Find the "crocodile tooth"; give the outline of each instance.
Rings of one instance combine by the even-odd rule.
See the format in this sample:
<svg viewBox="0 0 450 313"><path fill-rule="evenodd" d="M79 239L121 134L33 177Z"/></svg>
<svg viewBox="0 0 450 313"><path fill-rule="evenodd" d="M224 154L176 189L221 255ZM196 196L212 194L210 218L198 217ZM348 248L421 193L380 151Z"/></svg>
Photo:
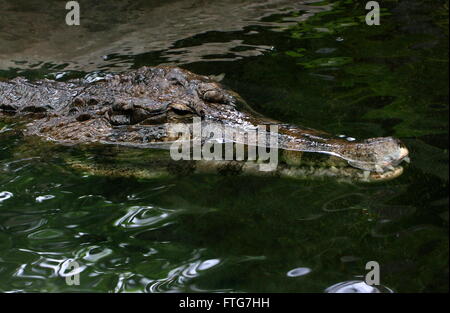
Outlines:
<svg viewBox="0 0 450 313"><path fill-rule="evenodd" d="M408 156L403 159L403 160L408 163L410 163L410 157Z"/></svg>
<svg viewBox="0 0 450 313"><path fill-rule="evenodd" d="M382 173L383 171L382 167L378 165L375 165L375 171L379 173Z"/></svg>
<svg viewBox="0 0 450 313"><path fill-rule="evenodd" d="M363 174L364 179L367 180L368 180L370 175L370 171L364 171Z"/></svg>
<svg viewBox="0 0 450 313"><path fill-rule="evenodd" d="M393 171L396 169L391 165L390 164L387 168L392 171Z"/></svg>

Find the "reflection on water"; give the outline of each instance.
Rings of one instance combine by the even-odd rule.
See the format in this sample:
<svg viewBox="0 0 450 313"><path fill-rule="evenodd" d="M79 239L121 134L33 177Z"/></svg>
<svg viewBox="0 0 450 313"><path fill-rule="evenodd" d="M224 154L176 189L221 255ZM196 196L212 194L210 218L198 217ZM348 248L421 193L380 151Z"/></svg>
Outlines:
<svg viewBox="0 0 450 313"><path fill-rule="evenodd" d="M224 82L244 96L253 107L270 117L359 138L392 135L400 137L410 149L412 162L398 179L380 184L350 184L327 180L290 180L273 177L187 176L146 179L104 177L80 172L70 167L70 160L94 161L106 155L111 163L145 167L157 151L140 152L101 147L61 147L21 137L15 130L17 126L0 121L0 291L201 292L393 292L448 291L448 118L447 64L448 9L438 4L423 7L421 1L400 1L387 8L380 27L367 29L363 23L364 9L355 2L299 1L158 1L150 6L141 1L114 3L79 2L92 10L85 11L84 24L78 29L58 28L61 11L53 0L40 7L27 1L0 1L0 76L7 78L20 74L31 78L84 76L96 80L108 71L165 63L179 64L202 74L225 74ZM369 286L361 281L368 260L376 260L380 265L381 286ZM73 261L79 263L80 286L68 286L65 281Z"/></svg>
<svg viewBox="0 0 450 313"><path fill-rule="evenodd" d="M68 27L65 23L65 3L60 1L47 1L45 5L37 6L28 1L20 1L3 0L0 7L0 13L3 17L0 24L0 68L24 68L49 67L55 70L72 70L91 71L103 68L125 69L133 64L133 58L154 53L159 63L184 64L205 60L234 60L249 56L256 56L270 50L271 46L245 42L256 42L250 37L259 33L250 27L264 27L279 31L306 19L315 13L330 10L331 6L327 4L314 5L321 0L305 1L274 0L258 1L245 1L241 0L219 1L184 0L180 1L152 1L150 6L147 1L128 1L100 3L84 0L80 0L81 18L80 27ZM274 18L269 17L291 11L303 12L299 15ZM225 38L218 39L212 38L202 39L201 36L213 37L212 32L220 32L225 34Z"/></svg>
<svg viewBox="0 0 450 313"><path fill-rule="evenodd" d="M193 290L186 290L184 286L189 285L191 281L200 275L204 273L210 269L216 266L220 266L220 259L201 260L201 251L195 251L192 258L195 261L184 264L173 269L168 272L166 277L153 281L146 285L146 291L151 292L164 292L171 291L169 292L184 291L199 291L195 285Z"/></svg>
<svg viewBox="0 0 450 313"><path fill-rule="evenodd" d="M168 219L171 215L171 211L169 210L153 208L154 207L142 207L136 206L130 208L126 214L114 223L115 227L116 226L127 228L133 228L144 227L149 230L149 226L155 225L157 228L157 224ZM160 225L163 226L168 224L166 222Z"/></svg>
<svg viewBox="0 0 450 313"><path fill-rule="evenodd" d="M387 287L381 286L371 286L362 281L347 281L349 282L344 282L336 284L326 289L325 292L330 293L392 293L393 291Z"/></svg>
<svg viewBox="0 0 450 313"><path fill-rule="evenodd" d="M7 191L4 191L0 193L0 202L2 202L14 196L13 195L12 193Z"/></svg>
<svg viewBox="0 0 450 313"><path fill-rule="evenodd" d="M311 272L311 269L307 268L296 268L291 270L287 273L288 278L289 277L296 277L305 275Z"/></svg>

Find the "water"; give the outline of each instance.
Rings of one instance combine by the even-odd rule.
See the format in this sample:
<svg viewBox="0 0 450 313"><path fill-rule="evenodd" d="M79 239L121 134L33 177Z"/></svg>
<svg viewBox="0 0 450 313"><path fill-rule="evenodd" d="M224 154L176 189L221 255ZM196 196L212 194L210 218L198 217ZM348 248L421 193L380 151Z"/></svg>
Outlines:
<svg viewBox="0 0 450 313"><path fill-rule="evenodd" d="M79 29L66 27L63 23L65 11L57 1L48 1L44 7L25 1L0 1L0 77L56 78L63 80L94 72L120 71L145 65L176 64L200 74L225 75L224 83L242 95L254 109L272 118L358 138L393 135L402 139L410 149L412 162L399 179L379 184L347 184L329 180L317 181L209 175L146 179L105 177L78 172L65 163L70 158L92 159L96 155L108 154L108 148L93 151L79 147L58 147L21 137L16 125L0 123L0 290L11 292L56 291L132 292L214 291L271 292L442 292L448 290L448 1L402 1L382 2L381 26L366 27L364 5L355 1L330 2L250 1L230 1L158 1L150 5L141 1L101 4L80 3L85 16ZM367 272L365 264L373 260L380 264L381 286L376 290L360 283ZM65 280L73 260L79 263L80 285L67 285ZM119 161L137 165L137 157Z"/></svg>

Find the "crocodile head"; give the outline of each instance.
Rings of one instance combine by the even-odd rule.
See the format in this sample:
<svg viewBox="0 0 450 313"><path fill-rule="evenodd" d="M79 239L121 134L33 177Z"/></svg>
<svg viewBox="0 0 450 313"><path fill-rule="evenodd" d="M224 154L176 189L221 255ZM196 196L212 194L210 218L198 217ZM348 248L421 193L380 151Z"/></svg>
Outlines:
<svg viewBox="0 0 450 313"><path fill-rule="evenodd" d="M22 79L17 79L7 83L1 83L0 108L14 115L32 117L25 134L37 135L62 144L103 143L141 148L152 147L164 147L179 139L179 134L170 131L172 126L182 123L191 124L194 117L200 119L203 125L222 125L244 133L260 125L277 125L276 148L285 151L291 151L291 155L309 153L327 155L330 160L342 160L353 177L355 170L366 179L379 180L393 178L401 174L401 162L408 159L408 150L399 140L391 137L374 138L357 141L351 141L320 131L294 125L285 124L262 116L247 106L240 96L209 77L195 74L176 67L159 66L161 67L145 67L121 74L109 75L91 80L73 80L66 83L45 80L32 83ZM329 168L332 173L336 167L331 161ZM234 141L234 138L223 138L227 141ZM344 173L344 166L340 173Z"/></svg>

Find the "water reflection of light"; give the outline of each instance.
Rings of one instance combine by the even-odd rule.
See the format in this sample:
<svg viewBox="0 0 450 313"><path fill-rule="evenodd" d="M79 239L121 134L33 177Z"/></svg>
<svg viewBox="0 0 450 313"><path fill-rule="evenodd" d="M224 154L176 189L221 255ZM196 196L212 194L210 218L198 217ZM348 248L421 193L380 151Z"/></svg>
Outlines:
<svg viewBox="0 0 450 313"><path fill-rule="evenodd" d="M297 277L306 275L310 273L311 271L311 269L306 267L300 267L298 268L297 268L290 270L287 274L288 277Z"/></svg>
<svg viewBox="0 0 450 313"><path fill-rule="evenodd" d="M201 263L198 267L198 270L203 271L201 270L206 270L213 267L217 265L220 261L219 259L209 259L211 260L206 260Z"/></svg>
<svg viewBox="0 0 450 313"><path fill-rule="evenodd" d="M53 195L43 195L45 196L40 196L36 197L35 201L39 203L43 203L41 202L48 200L55 198L55 196Z"/></svg>
<svg viewBox="0 0 450 313"><path fill-rule="evenodd" d="M78 275L86 269L86 266L82 264L76 263L79 266L73 266L75 260L73 259L67 259L59 266L58 275L62 277L71 277L75 275ZM71 269L71 271L67 272L66 273L67 269Z"/></svg>
<svg viewBox="0 0 450 313"><path fill-rule="evenodd" d="M391 289L381 285L375 286L371 286L362 281L356 280L351 281L347 281L335 284L325 289L325 293L394 293Z"/></svg>
<svg viewBox="0 0 450 313"><path fill-rule="evenodd" d="M184 287L189 282L193 279L201 275L201 272L208 270L218 265L222 261L219 259L209 259L205 260L200 260L179 266L169 271L165 278L156 280L147 285L146 290L149 292L173 292L182 291Z"/></svg>
<svg viewBox="0 0 450 313"><path fill-rule="evenodd" d="M0 192L0 203L12 197L13 197L13 193L6 191L2 191L4 192Z"/></svg>
<svg viewBox="0 0 450 313"><path fill-rule="evenodd" d="M64 277L72 276L80 273L86 269L85 265L80 264L76 267L71 266L73 259L62 258L48 257L40 257L38 260L28 264L21 264L13 276L22 278L31 279L38 279L45 280L50 278L54 278L59 276ZM69 268L72 271L66 272Z"/></svg>
<svg viewBox="0 0 450 313"><path fill-rule="evenodd" d="M138 206L134 206L129 208L127 213L116 221L113 225L118 226L125 228L132 228L145 227L153 225L169 218L173 213L173 211L161 208L154 207L150 206L143 206L145 207Z"/></svg>
<svg viewBox="0 0 450 313"><path fill-rule="evenodd" d="M76 253L77 258L80 258L89 262L93 262L94 263L105 257L110 256L113 252L113 250L108 248L104 248L100 246L96 245L85 247L84 247Z"/></svg>
<svg viewBox="0 0 450 313"><path fill-rule="evenodd" d="M16 47L8 54L0 53L0 68L28 68L35 63L40 64L47 61L46 66L55 66L59 77L64 76L60 66L54 65L64 63L64 70L74 70L95 71L101 68L127 69L134 63L133 58L142 54L185 48L185 52L180 55L173 53L167 56L172 64L184 64L202 61L205 57L201 52L203 48L195 46L188 40L180 47L184 40L210 32L234 33L239 32L241 36L255 34L254 27L280 31L304 21L313 15L331 10L333 5L326 3L309 4L302 1L281 0L251 1L232 0L224 1L202 1L202 5L190 5L183 1L162 1L158 6L139 5L130 0L110 6L112 11L99 10L96 4L86 10L90 13L84 16L84 22L77 31L81 39L73 42L65 40L68 36L67 29L58 27L58 23L49 23L52 19L44 18L45 24L31 14L24 14L14 19L14 14L4 13L10 16L7 26L24 36L16 36L13 41L8 34L0 33L0 41L7 42L5 46ZM225 40L221 40L215 44L214 54L227 55L231 48L238 48L242 45L230 43ZM31 41L27 31L28 20L33 20L33 25L38 29L52 29L52 37L33 35ZM260 52L261 46L246 44L246 54ZM111 24L108 14L117 16L118 20ZM240 51L227 60L242 58ZM300 11L301 14L283 16L283 13ZM56 13L50 8L43 14L51 16ZM118 14L123 11L122 6L128 7L126 15ZM133 19L126 18L127 14L139 14ZM278 16L277 21L266 17ZM102 20L108 20L108 24L103 24ZM101 28L93 31L97 24ZM58 46L56 50L48 47ZM27 53L31 49L34 54ZM246 29L251 25L253 29ZM206 55L212 53L207 50ZM64 45L59 44L64 41ZM23 62L11 61L18 60Z"/></svg>

